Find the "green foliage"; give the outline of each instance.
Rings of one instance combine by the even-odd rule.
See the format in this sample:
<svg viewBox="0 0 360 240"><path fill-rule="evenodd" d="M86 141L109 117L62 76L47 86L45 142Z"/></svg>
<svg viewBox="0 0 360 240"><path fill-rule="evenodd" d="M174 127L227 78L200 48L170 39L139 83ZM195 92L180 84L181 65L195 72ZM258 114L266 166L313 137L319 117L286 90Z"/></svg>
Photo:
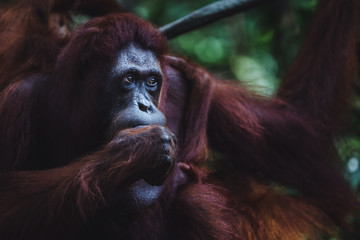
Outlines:
<svg viewBox="0 0 360 240"><path fill-rule="evenodd" d="M289 2L281 0L232 17L226 18L195 31L183 35L171 41L171 48L175 54L187 56L201 65L226 78L242 80L249 86L261 86L252 88L266 95L274 94L281 78L285 73L296 54L303 37L304 29L307 24L316 4L316 0L294 0ZM134 12L160 26L175 20L213 1L206 0L194 1L166 1L162 0L150 1L137 1L132 2ZM129 6L128 1L124 1L125 6Z"/></svg>

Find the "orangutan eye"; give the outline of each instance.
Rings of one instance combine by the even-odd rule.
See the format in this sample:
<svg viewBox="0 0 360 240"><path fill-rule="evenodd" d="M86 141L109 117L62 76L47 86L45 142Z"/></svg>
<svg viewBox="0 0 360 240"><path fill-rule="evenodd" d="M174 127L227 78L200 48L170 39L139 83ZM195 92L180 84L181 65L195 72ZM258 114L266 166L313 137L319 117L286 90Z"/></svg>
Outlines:
<svg viewBox="0 0 360 240"><path fill-rule="evenodd" d="M135 82L135 78L133 74L127 74L124 79L124 82L127 84L131 84Z"/></svg>
<svg viewBox="0 0 360 240"><path fill-rule="evenodd" d="M158 83L158 81L156 77L152 76L148 78L146 84L151 87L155 87Z"/></svg>

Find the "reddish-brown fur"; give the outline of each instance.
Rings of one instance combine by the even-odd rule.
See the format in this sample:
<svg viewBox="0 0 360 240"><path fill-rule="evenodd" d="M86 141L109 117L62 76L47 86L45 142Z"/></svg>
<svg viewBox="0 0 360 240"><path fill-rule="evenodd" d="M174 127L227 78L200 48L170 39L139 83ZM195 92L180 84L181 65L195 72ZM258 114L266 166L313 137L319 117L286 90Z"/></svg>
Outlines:
<svg viewBox="0 0 360 240"><path fill-rule="evenodd" d="M0 239L202 239L224 240L237 239L316 239L323 234L333 234L338 227L345 227L347 218L358 208L358 203L347 183L336 169L338 157L333 142L343 122L356 70L356 46L360 21L360 2L356 0L321 0L313 24L292 68L273 98L261 97L232 82L218 80L204 69L181 59L166 56L166 42L151 25L131 15L121 14L93 19L78 29L70 39L49 28L49 12L81 7L88 13L96 15L79 1L58 1L22 3L2 14L0 20L0 168ZM102 97L98 90L102 74L109 70L109 66L122 46L133 41L155 52L162 61L163 70L166 76L159 106L167 117L168 127L178 137L177 164L174 171L166 181L163 193L153 205L132 211L128 197L120 194L133 182L151 172L161 151L158 147L170 130L155 126L120 131L110 142L104 142L101 124L103 116L96 109ZM205 167L210 147L221 154L221 160L215 160L211 169ZM171 154L174 155L175 142L171 141Z"/></svg>

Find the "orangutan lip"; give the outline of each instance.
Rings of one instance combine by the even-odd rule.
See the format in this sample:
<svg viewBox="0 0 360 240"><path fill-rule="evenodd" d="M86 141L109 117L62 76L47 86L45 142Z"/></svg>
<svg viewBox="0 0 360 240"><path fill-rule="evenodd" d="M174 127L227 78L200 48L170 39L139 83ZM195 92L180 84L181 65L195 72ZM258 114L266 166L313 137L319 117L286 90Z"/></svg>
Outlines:
<svg viewBox="0 0 360 240"><path fill-rule="evenodd" d="M130 191L137 204L141 205L146 206L153 204L158 198L161 194L164 188L163 185L155 186L151 185L148 183L143 179L136 181L132 186L131 185Z"/></svg>

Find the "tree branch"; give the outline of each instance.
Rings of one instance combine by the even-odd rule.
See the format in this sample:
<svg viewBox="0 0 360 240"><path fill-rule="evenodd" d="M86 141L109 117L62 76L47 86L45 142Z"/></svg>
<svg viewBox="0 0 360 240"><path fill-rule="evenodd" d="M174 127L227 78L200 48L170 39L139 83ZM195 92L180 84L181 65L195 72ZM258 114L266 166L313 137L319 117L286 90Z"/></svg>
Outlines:
<svg viewBox="0 0 360 240"><path fill-rule="evenodd" d="M262 4L268 3L275 0L222 0L208 5L197 10L179 19L164 26L158 29L169 39L174 38L180 35L193 30L211 23L217 20L228 17L235 14L252 8Z"/></svg>

